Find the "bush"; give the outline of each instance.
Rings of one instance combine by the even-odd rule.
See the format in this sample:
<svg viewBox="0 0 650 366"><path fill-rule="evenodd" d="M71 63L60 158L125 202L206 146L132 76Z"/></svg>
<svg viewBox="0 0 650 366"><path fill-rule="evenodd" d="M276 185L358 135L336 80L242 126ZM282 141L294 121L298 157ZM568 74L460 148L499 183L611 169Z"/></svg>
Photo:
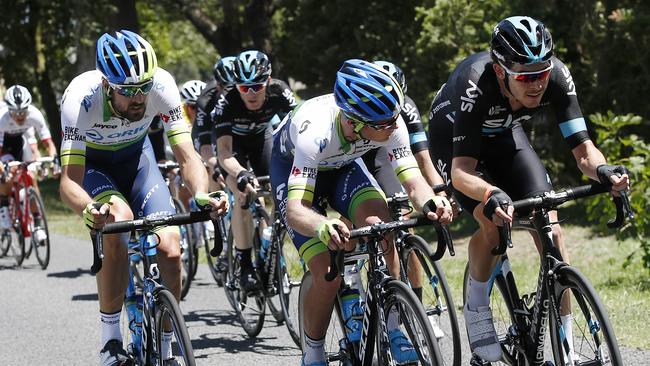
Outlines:
<svg viewBox="0 0 650 366"><path fill-rule="evenodd" d="M628 223L617 232L617 239L622 240L629 237L634 237L642 243L640 249L644 266L650 271L650 213L645 209L650 206L650 145L636 134L629 133L630 130L644 123L641 117L630 114L624 115L615 115L610 111L605 115L598 113L590 116L590 120L596 127L595 131L601 152L605 155L609 164L621 164L629 168L632 187L630 198L632 207L635 212L635 219ZM598 224L599 231L603 229L607 220L615 215L615 209L611 202L611 198L606 195L599 195L585 201L589 220ZM632 259L640 251L634 251L627 259L624 266L628 265Z"/></svg>

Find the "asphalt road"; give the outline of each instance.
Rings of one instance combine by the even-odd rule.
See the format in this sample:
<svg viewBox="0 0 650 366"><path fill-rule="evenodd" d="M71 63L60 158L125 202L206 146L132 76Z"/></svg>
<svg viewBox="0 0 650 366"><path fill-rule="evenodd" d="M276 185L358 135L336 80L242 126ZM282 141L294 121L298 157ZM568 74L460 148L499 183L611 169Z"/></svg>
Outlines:
<svg viewBox="0 0 650 366"><path fill-rule="evenodd" d="M4 365L97 365L99 345L99 318L95 279L88 270L93 259L89 242L55 235L52 246L51 263L46 271L41 270L34 257L28 259L18 268L12 258L0 258L0 363ZM300 353L291 340L284 325L278 325L269 314L264 327L258 338L249 339L239 325L222 289L215 284L206 265L202 264L187 296L181 305L189 331L198 365L283 365L300 365ZM626 348L621 348L625 365L650 365L650 351ZM461 311L459 317L463 347L464 365L469 364L469 354Z"/></svg>

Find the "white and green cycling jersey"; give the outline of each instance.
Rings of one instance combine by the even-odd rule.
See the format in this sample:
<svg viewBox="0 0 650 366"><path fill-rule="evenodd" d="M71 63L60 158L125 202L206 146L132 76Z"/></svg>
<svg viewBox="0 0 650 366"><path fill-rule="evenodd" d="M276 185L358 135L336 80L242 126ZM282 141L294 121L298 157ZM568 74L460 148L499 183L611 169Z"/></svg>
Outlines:
<svg viewBox="0 0 650 366"><path fill-rule="evenodd" d="M397 120L397 128L384 143L364 139L360 139L350 143L344 138L341 126L341 113L335 102L333 94L327 94L307 101L298 106L276 129L274 142L279 150L280 156L286 161L292 161L293 165L288 180L288 199L303 199L312 202L317 173L321 171L336 169L352 163L369 150L379 147L385 147L388 152L390 164L401 182L421 173L409 146L409 135L404 121L400 115Z"/></svg>

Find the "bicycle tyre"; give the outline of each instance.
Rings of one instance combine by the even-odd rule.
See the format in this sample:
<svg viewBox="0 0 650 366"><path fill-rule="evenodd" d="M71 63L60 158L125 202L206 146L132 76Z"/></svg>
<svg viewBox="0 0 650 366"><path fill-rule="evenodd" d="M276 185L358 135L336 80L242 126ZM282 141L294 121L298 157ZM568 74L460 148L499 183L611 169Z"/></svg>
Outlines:
<svg viewBox="0 0 650 366"><path fill-rule="evenodd" d="M278 249L278 259L277 280L279 291L279 297L286 327L292 339L297 346L301 347L299 323L299 300L301 283L306 271L306 268L293 244L292 240L284 241L287 237L287 232L284 225L280 225L280 229L277 235L274 234L274 242ZM285 249L285 244L289 247Z"/></svg>
<svg viewBox="0 0 650 366"><path fill-rule="evenodd" d="M227 264L227 250L229 249L228 242L228 230L226 218L219 218L221 221L221 228L227 232L221 233L218 228L215 228L212 235L222 235L222 240L224 244L223 253L221 253L215 258L210 255L214 238L208 235L208 231L204 228L202 237L208 266L211 274L216 283L220 287L222 287L226 281L227 273L226 262Z"/></svg>
<svg viewBox="0 0 650 366"><path fill-rule="evenodd" d="M282 324L284 321L284 315L280 301L280 284L277 280L278 268L276 264L275 273L275 277L271 279L276 295L266 297L267 305L271 313L277 324ZM257 209L260 222L264 221L266 226L272 226L271 218L267 210L262 205ZM257 268L259 272L264 272L264 261L258 255L259 260ZM258 226L256 235L261 239L262 233L261 226ZM262 280L268 282L268 273L263 273ZM279 252L276 252L276 263L280 261ZM269 249L267 249L267 256L272 244L273 243L269 243ZM255 248L258 254L259 252L260 247ZM271 289L267 289L268 293ZM261 240L259 242L261 246ZM267 285L264 282L263 285Z"/></svg>
<svg viewBox="0 0 650 366"><path fill-rule="evenodd" d="M401 259L405 269L405 273L408 273L408 266L410 253L415 253L422 267L424 277L422 281L423 286L430 285L423 289L423 307L430 321L434 322L440 332L436 335L442 356L451 355L451 362L445 359L443 365L460 366L462 357L461 353L460 334L456 312L450 288L443 270L439 262L431 260L434 254L430 246L424 239L417 235L408 235L405 239L407 249L401 253Z"/></svg>
<svg viewBox="0 0 650 366"><path fill-rule="evenodd" d="M616 336L606 311L597 293L586 277L575 268L568 266L562 266L556 272L556 279L554 283L554 293L557 299L561 299L563 293L570 290L573 295L571 300L573 309L573 333L574 353L580 357L580 364L601 365L612 365L616 366L623 365ZM563 365L567 362L562 341L564 336L560 331L560 322L555 315L560 313L558 308L557 312L552 310L550 320L550 332L551 344L556 365ZM603 346L608 347L606 354Z"/></svg>
<svg viewBox="0 0 650 366"><path fill-rule="evenodd" d="M155 325L156 323L154 338L157 345L156 349L160 352L163 329L163 324L167 321L171 322L173 331L172 354L175 357L180 357L183 365L192 366L196 365L194 354L191 342L183 316L177 301L169 290L162 288L155 292L156 305L155 312ZM163 366L163 357L161 356L158 361L158 365Z"/></svg>
<svg viewBox="0 0 650 366"><path fill-rule="evenodd" d="M48 267L50 259L50 252L51 248L50 241L50 235L48 227L46 211L42 199L34 187L30 187L28 190L30 208L32 207L32 201L33 201L41 216L40 229L44 230L46 235L46 239L37 244L33 236L36 229L34 216L30 209L31 215L29 219L30 225L30 230L32 234L31 239L31 245L34 249L37 260L44 271Z"/></svg>
<svg viewBox="0 0 650 366"><path fill-rule="evenodd" d="M21 221L22 214L18 213L18 218L16 218L11 221L18 224L14 224L14 233L12 234L12 238L10 246L17 266L21 266L25 258L25 238L22 226ZM16 240L13 239L14 234L16 236ZM10 210L14 210L11 207Z"/></svg>
<svg viewBox="0 0 650 366"><path fill-rule="evenodd" d="M184 299L189 291L192 279L192 271L194 259L194 253L191 248L192 244L190 234L191 228L187 225L179 225L181 260L181 300ZM177 213L185 213L186 211L182 203L176 198L172 198Z"/></svg>
<svg viewBox="0 0 650 366"><path fill-rule="evenodd" d="M407 284L397 280L389 280L384 285L383 302L383 313L386 318L390 312L394 307L399 311L400 325L402 332L409 340L415 349L419 360L419 364L424 365L442 365L443 361L437 341L428 318L420 302ZM380 365L391 364L396 361L393 356L385 329L377 329L375 340L377 349L382 351L376 353ZM386 323L387 319L376 323L381 325Z"/></svg>
<svg viewBox="0 0 650 366"><path fill-rule="evenodd" d="M11 231L8 229L4 229L0 234L0 257L2 257L6 256L10 248L12 240Z"/></svg>
<svg viewBox="0 0 650 366"><path fill-rule="evenodd" d="M238 282L239 277L235 274L241 273L240 264L236 257L234 242L231 242L230 249L228 252L228 278L224 289L236 312L241 325L248 336L252 338L256 337L261 331L264 322L266 306L266 300L261 291L251 296L242 292ZM254 247L259 248L259 235L254 235L253 240L258 242ZM232 230L229 236L232 239ZM257 255L253 252L250 256Z"/></svg>
<svg viewBox="0 0 650 366"><path fill-rule="evenodd" d="M494 284L498 290L494 292L494 285L490 290L490 308L492 309L495 328L503 353L503 359L506 362L493 362L492 365L513 365L526 364L526 354L519 344L505 342L506 339L511 339L508 334L511 325L515 323L514 310L514 306L511 299L513 298L508 291L509 288L515 288L514 275L511 271L507 258L499 260L508 264L502 266L494 277ZM467 287L469 279L469 264L466 264L463 279L463 307L467 298ZM515 297L519 302L518 293ZM474 355L475 359L479 357Z"/></svg>

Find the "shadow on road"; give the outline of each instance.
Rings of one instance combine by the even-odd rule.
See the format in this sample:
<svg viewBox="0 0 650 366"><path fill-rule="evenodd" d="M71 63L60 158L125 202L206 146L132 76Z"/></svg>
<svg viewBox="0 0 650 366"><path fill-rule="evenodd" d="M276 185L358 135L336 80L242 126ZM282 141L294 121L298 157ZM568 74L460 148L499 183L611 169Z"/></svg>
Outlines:
<svg viewBox="0 0 650 366"><path fill-rule="evenodd" d="M97 293L93 293L89 294L81 294L72 296L71 300L74 301L98 301L98 297Z"/></svg>
<svg viewBox="0 0 650 366"><path fill-rule="evenodd" d="M76 270L66 271L61 272L49 273L48 272L47 277L62 278L68 278L72 279L80 277L84 275L91 275L90 269L86 269L78 268Z"/></svg>

